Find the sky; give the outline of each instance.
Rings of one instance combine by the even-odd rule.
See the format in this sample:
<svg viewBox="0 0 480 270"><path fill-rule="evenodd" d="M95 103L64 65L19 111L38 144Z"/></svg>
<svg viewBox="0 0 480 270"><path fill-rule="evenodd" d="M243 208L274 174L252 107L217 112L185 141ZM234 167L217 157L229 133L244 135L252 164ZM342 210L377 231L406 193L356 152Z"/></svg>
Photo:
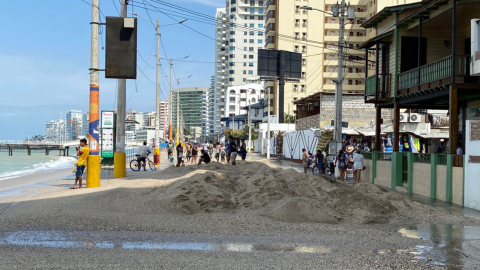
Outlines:
<svg viewBox="0 0 480 270"><path fill-rule="evenodd" d="M88 111L89 101L89 84L91 20L91 0L48 0L44 1L16 0L8 2L2 7L9 12L4 12L0 18L1 26L0 33L0 92L0 140L23 140L29 135L43 135L46 121L63 118L68 110ZM161 27L162 43L160 53L161 57L178 58L189 56L187 60L196 62L174 62L174 89L176 78L192 77L182 80L180 87L205 86L210 85L210 78L214 73L214 63L196 63L197 62L214 62L215 44L213 40L199 34L186 27L190 27L211 38L215 37L214 25L190 20L181 25L176 25ZM137 80L127 80L127 109L133 109L142 112L155 110L155 44L155 30L151 23L138 17L138 51L141 56L137 55ZM151 4L168 13L177 15L174 19L179 21L190 18L188 14L179 14L176 9L159 4L163 1L214 17L217 8L225 5L224 0L145 0L147 6ZM100 71L100 110L113 110L116 105L116 79L106 79L104 73ZM160 25L175 23L172 19L157 11L146 11L141 0L136 0L128 8L128 12L137 13L154 21L160 17ZM119 0L100 0L100 8L104 16L118 16ZM161 73L161 100L168 99L169 81L169 67L167 61L162 60L164 73ZM104 68L105 50L100 50L100 69ZM100 37L100 48L104 47L105 35L104 30ZM105 21L102 15L100 20Z"/></svg>

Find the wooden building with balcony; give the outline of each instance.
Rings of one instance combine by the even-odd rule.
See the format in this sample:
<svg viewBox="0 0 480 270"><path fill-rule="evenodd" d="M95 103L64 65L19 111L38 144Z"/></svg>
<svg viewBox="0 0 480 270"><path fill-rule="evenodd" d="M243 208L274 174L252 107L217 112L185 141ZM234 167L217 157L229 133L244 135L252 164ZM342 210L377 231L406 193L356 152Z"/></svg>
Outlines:
<svg viewBox="0 0 480 270"><path fill-rule="evenodd" d="M449 153L455 153L458 144L464 141L465 116L461 122L458 115L466 115L466 109L480 99L480 82L479 77L470 76L471 19L480 17L480 1L446 0L425 0L418 3L387 7L363 24L363 28L375 28L378 35L360 46L366 50L367 70L366 68L365 102L375 104L376 110L376 126L379 127L381 122L381 109L388 108L393 108L395 134L399 134L399 127L400 109L412 109L416 110L435 109L442 109L449 110L450 124L449 128L450 136ZM398 152L398 142L399 136L395 136L394 151ZM380 136L376 136L376 149L380 149ZM369 57L374 52L375 57Z"/></svg>
<svg viewBox="0 0 480 270"><path fill-rule="evenodd" d="M375 150L372 154L372 182L395 189L400 186L407 184L407 191L458 204L480 209L480 200L468 192L473 190L478 193L479 187L471 176L474 170L469 168L480 162L474 161L470 147L464 148L465 154L456 156L457 147L473 140L469 131L473 126L472 121L480 122L479 115L472 116L471 111L480 111L480 77L470 75L472 31L472 20L480 18L480 0L424 0L418 3L387 7L361 25L366 29L375 28L378 34L360 46L365 49L366 67L365 102L375 105L376 115ZM400 119L402 109L421 110L437 109L448 110L449 122L449 139L448 154L399 153ZM387 154L379 152L381 145L380 127L382 123L382 108L393 111L394 132L393 153ZM480 148L474 146L475 153L480 153ZM422 162L429 163L421 170ZM401 183L406 177L407 183Z"/></svg>

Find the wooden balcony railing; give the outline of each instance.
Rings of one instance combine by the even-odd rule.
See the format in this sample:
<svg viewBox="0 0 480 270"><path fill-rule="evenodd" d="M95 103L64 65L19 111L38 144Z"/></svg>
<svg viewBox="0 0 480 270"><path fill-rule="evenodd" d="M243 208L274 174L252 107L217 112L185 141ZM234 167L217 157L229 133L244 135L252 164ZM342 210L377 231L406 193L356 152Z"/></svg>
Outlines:
<svg viewBox="0 0 480 270"><path fill-rule="evenodd" d="M379 86L378 93L378 98L387 98L391 96L391 74L378 74L378 88ZM368 96L374 96L378 92L376 91L377 85L376 80L377 76L375 75L368 78L367 77L366 84L366 88L365 95Z"/></svg>
<svg viewBox="0 0 480 270"><path fill-rule="evenodd" d="M452 64L452 55L447 57L439 60L425 65L420 68L420 83L419 85L418 74L419 76L418 68L407 71L399 74L399 85L398 89L401 90L411 88L430 83L446 79L452 76L452 72L451 68ZM456 64L455 69L456 67L455 76L467 76L467 67L469 63L469 56L456 56L455 58Z"/></svg>

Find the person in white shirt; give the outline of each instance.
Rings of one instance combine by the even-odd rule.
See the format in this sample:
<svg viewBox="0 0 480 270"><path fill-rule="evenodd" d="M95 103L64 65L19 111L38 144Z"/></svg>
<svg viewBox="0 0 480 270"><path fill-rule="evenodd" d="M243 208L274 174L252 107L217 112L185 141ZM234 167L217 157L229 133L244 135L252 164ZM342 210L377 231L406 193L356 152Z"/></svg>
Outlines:
<svg viewBox="0 0 480 270"><path fill-rule="evenodd" d="M456 154L459 155L464 155L463 149L462 148L460 144L459 144L456 150Z"/></svg>
<svg viewBox="0 0 480 270"><path fill-rule="evenodd" d="M207 152L208 153L209 148L208 150L209 146L208 141L205 141L204 145L203 143L203 151L204 149L206 153Z"/></svg>
<svg viewBox="0 0 480 270"><path fill-rule="evenodd" d="M363 169L364 156L362 155L360 150L357 150L357 154L353 156L354 168L356 172L356 178L355 182L359 183L361 179L361 173Z"/></svg>
<svg viewBox="0 0 480 270"><path fill-rule="evenodd" d="M147 146L147 142L144 142L142 146L139 147L138 153L137 162L143 162L143 166L145 172L146 170L146 159L151 152L150 148L151 147Z"/></svg>

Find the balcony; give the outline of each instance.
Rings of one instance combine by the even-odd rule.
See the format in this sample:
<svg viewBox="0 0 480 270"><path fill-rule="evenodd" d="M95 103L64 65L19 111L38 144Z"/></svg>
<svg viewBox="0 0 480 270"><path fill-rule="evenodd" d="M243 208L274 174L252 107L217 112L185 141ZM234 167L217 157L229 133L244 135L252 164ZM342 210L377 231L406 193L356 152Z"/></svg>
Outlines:
<svg viewBox="0 0 480 270"><path fill-rule="evenodd" d="M399 74L399 83L398 88L399 92L404 90L408 93L410 88L420 88L426 84L429 89L433 83L440 85L444 85L445 83L449 83L452 76L452 55L447 57L425 65L419 68L416 68ZM456 56L455 59L456 65L455 76L467 76L468 67L470 60L470 56ZM418 77L420 73L420 81Z"/></svg>
<svg viewBox="0 0 480 270"><path fill-rule="evenodd" d="M267 4L265 5L267 8L271 5L276 5L276 0L269 0L265 3Z"/></svg>
<svg viewBox="0 0 480 270"><path fill-rule="evenodd" d="M385 99L391 97L392 78L391 74L378 74L378 81L376 81L377 76L375 75L370 77L366 79L365 94L367 100L377 97L379 99ZM376 90L378 84L379 89L378 92Z"/></svg>

